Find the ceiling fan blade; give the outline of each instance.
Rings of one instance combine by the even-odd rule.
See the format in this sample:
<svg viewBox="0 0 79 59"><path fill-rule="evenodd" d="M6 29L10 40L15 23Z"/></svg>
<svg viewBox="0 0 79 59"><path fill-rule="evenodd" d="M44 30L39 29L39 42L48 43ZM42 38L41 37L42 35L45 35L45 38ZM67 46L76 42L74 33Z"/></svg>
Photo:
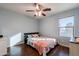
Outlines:
<svg viewBox="0 0 79 59"><path fill-rule="evenodd" d="M42 13L43 16L46 16L46 14Z"/></svg>
<svg viewBox="0 0 79 59"><path fill-rule="evenodd" d="M26 10L26 12L34 12L34 10Z"/></svg>
<svg viewBox="0 0 79 59"><path fill-rule="evenodd" d="M42 10L44 11L51 11L51 8L46 8L44 9Z"/></svg>

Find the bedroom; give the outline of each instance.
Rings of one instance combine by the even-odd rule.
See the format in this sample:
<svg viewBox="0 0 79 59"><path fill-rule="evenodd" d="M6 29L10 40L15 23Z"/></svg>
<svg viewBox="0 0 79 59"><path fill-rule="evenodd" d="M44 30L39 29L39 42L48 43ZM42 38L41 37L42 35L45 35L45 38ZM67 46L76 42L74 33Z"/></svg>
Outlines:
<svg viewBox="0 0 79 59"><path fill-rule="evenodd" d="M1 36L2 37L0 43L1 41L0 48L1 46L0 51L0 55L17 56L41 56L45 55L50 56L62 56L79 55L78 50L79 49L78 46L78 42L79 40L75 39L79 37L79 25L78 27L79 21L78 22L79 17L79 4L77 3L37 3L40 5L44 6L46 8L51 8L51 11L47 11L45 12L46 16L41 16L43 15L39 16L39 15L34 16L34 12L26 12L26 10L30 9L34 9L33 3L12 3L14 4L10 3L11 4L6 3L2 3L1 5L0 3L0 34L4 36L3 37ZM47 45L47 49L49 53L47 55L47 51L43 50L41 51L42 53L39 52L42 48L40 50L33 47L32 48L33 43L30 44L32 45L25 43L24 45L24 43L27 39L27 34L30 34L28 33L33 34L38 34L35 36L40 36L40 38L35 39L31 38L36 41L43 40L42 42L43 42L43 43L39 43L41 44L45 44L42 46L46 45L45 46ZM52 49L51 51L50 48L52 47L48 47L52 44L52 46L53 46L52 42L50 45L50 42L51 42L55 40L56 38L56 40L55 44L56 43ZM29 39L31 41L27 41L29 42L33 41ZM43 41L46 41L47 41L47 42L44 42ZM35 43L37 44L40 42ZM70 20L70 21L67 20L71 19ZM23 34L26 33L25 35ZM48 44L48 41L50 41L49 42ZM74 48L76 49L73 49Z"/></svg>

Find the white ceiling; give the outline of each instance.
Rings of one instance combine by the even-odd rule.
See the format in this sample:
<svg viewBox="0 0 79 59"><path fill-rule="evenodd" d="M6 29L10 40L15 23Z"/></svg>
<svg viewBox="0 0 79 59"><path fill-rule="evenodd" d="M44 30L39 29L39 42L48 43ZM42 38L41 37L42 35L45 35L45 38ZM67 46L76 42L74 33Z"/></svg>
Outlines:
<svg viewBox="0 0 79 59"><path fill-rule="evenodd" d="M34 9L33 4L34 3L8 3L10 4L6 3L0 3L0 7L6 9L19 13L23 14L27 16L34 17L33 15L35 14L31 12L25 12L26 9ZM50 12L46 12L48 17L48 15L49 15L58 13L64 11L78 7L79 7L79 4L77 3L39 3L45 7L48 7L52 9L52 11ZM40 16L43 17L45 16Z"/></svg>

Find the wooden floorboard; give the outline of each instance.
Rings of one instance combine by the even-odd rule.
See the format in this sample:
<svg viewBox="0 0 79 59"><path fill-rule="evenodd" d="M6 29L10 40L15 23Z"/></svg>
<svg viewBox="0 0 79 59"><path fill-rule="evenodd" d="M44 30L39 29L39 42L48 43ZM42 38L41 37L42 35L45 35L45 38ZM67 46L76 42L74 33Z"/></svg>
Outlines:
<svg viewBox="0 0 79 59"><path fill-rule="evenodd" d="M20 44L22 45L18 45L13 47L8 48L8 54L5 56L40 56L37 50L30 46L25 44ZM57 45L56 47L50 50L51 51L46 54L49 56L68 56L69 54L69 48L63 46Z"/></svg>

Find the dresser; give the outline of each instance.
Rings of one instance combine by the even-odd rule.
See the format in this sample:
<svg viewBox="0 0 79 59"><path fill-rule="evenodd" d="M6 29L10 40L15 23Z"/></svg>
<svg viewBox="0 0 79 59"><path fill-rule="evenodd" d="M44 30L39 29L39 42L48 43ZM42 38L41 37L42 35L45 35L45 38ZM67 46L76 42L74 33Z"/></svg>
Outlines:
<svg viewBox="0 0 79 59"><path fill-rule="evenodd" d="M79 56L79 39L77 40L78 39L71 41L70 40L70 44L69 55L72 56Z"/></svg>
<svg viewBox="0 0 79 59"><path fill-rule="evenodd" d="M4 38L0 38L0 56L8 54L7 53L7 39L3 37Z"/></svg>

